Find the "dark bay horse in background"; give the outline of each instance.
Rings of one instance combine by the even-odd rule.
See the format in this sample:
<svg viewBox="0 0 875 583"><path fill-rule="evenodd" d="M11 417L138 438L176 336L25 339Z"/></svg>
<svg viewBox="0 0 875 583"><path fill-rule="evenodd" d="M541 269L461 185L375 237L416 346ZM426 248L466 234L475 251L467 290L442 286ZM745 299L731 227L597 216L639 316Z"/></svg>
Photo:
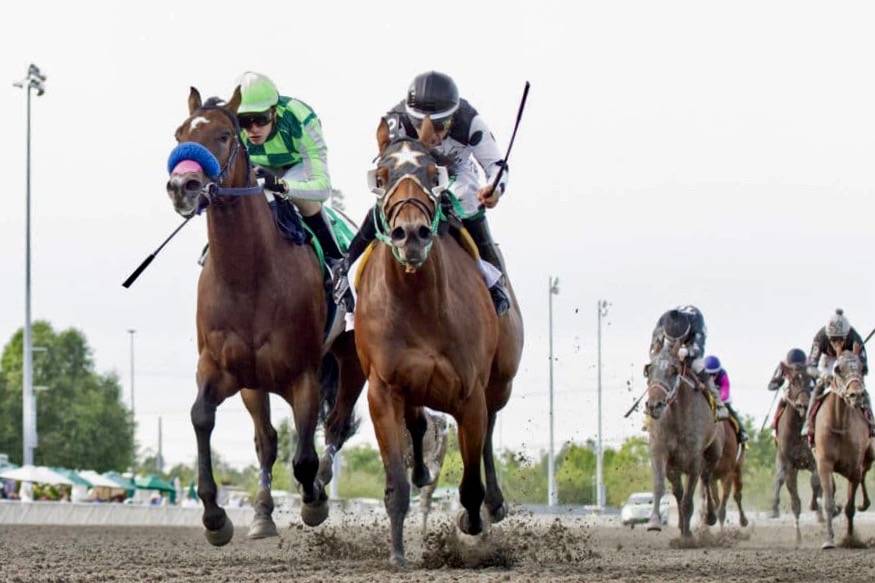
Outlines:
<svg viewBox="0 0 875 583"><path fill-rule="evenodd" d="M705 496L711 496L710 506L718 505L717 514L721 530L724 526L727 506L730 495L733 496L739 511L740 526L744 527L748 526L748 520L744 512L742 504L743 476L744 448L740 446L735 428L729 420L722 420L721 425L723 430L724 444L722 454L706 482L710 483L710 488L702 487L703 501ZM706 523L708 518L703 511L703 518ZM708 507L708 500L703 510Z"/></svg>
<svg viewBox="0 0 875 583"><path fill-rule="evenodd" d="M681 537L691 538L690 522L693 514L695 489L700 479L711 477L724 449L724 433L721 425L717 423L705 392L708 388L700 388L698 380L692 377L676 356L679 346L665 342L658 353L654 354L645 371L648 383L645 411L653 420L649 425L654 504L647 530L661 531L660 502L665 490L665 479L669 479L678 506ZM709 526L717 523L712 496L706 496L706 521ZM686 486L682 480L682 473L687 476ZM710 483L703 482L703 487L710 488Z"/></svg>
<svg viewBox="0 0 875 583"><path fill-rule="evenodd" d="M822 494L821 486L814 457L806 438L800 434L814 386L815 380L805 366L793 367L780 363L787 384L785 404L778 410L776 428L776 463L777 471L774 488L773 517L777 518L779 514L780 495L781 487L785 482L791 499L791 508L795 518L796 538L797 543L801 542L801 533L799 521L801 506L797 485L798 472L803 469L812 473L810 478L812 493L810 509L816 513L818 522L823 522L823 515L817 501Z"/></svg>
<svg viewBox="0 0 875 583"><path fill-rule="evenodd" d="M832 549L835 545L832 521L835 513L834 505L830 502L835 498L834 471L848 479L848 486L845 513L847 520L847 541L854 540L855 495L858 487L862 484L863 500L860 511L868 509L870 503L864 482L866 474L872 464L873 454L868 426L861 405L865 390L862 362L859 357L861 346L855 344L854 351L845 351L836 359L829 393L825 396L815 419L814 430L815 456L819 476L824 492L824 505L826 509L827 537L821 548Z"/></svg>
<svg viewBox="0 0 875 583"><path fill-rule="evenodd" d="M302 489L302 520L309 525L316 525L327 519L328 507L323 481L316 473L329 480L331 457L353 429L352 410L364 381L355 353L355 340L348 334L340 336L325 355L326 306L321 268L310 245L293 245L281 237L265 197L260 193L239 133L236 115L241 96L239 86L226 104L211 99L204 105L197 90L192 87L188 98L189 116L176 131L176 140L199 161L187 158L174 167L166 189L177 212L188 218L205 206L210 253L199 279L197 309L197 396L190 412L198 443L198 494L204 504L203 522L209 543L224 546L233 537L233 525L216 500L217 490L212 471L210 441L216 410L223 401L239 392L254 422L256 449L260 466L260 480L250 538L278 535L272 518L271 471L277 456L277 434L270 421L269 392L279 395L291 405L298 439L292 470ZM318 419L334 404L326 424L327 453L321 469L314 442ZM211 161L221 171L207 171Z"/></svg>
<svg viewBox="0 0 875 583"><path fill-rule="evenodd" d="M404 139L390 143L388 126L383 120L377 133L380 156L376 172L376 184L382 187L378 222L384 232L362 273L355 322L359 357L368 379L368 402L386 473L385 502L391 525L391 562L404 565L403 523L409 507L410 490L405 471L403 426L411 432L414 453L413 484L423 485L431 479L422 459L422 437L425 429L423 406L449 414L455 417L464 469L459 491L463 511L457 524L464 534L478 535L485 529L480 512L482 503L493 523L503 519L507 511L494 468L492 436L497 412L507 403L521 356L523 341L522 319L516 300L507 315L498 318L476 262L453 237L437 234L440 209L440 170L428 147L436 144L431 120L424 119L419 141ZM486 471L486 491L481 480L481 463Z"/></svg>

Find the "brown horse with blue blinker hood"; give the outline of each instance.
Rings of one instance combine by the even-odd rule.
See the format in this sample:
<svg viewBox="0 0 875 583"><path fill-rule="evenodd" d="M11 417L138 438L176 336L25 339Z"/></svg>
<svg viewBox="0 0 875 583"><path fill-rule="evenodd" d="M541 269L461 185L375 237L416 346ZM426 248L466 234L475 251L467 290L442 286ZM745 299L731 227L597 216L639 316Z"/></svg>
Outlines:
<svg viewBox="0 0 875 583"><path fill-rule="evenodd" d="M422 460L422 440L425 429L424 406L447 413L456 418L464 470L459 492L463 510L458 526L465 534L478 535L484 530L480 512L483 501L493 523L505 517L506 507L496 478L491 439L497 412L508 402L523 347L522 319L515 298L510 312L498 318L476 262L453 237L438 234L441 209L440 198L447 177L429 150L435 131L426 117L418 141L403 139L390 143L388 127L383 120L377 134L380 156L373 182L382 198L375 210L382 232L362 273L355 321L358 353L369 384L369 406L386 472L385 504L391 521L392 563L404 564L403 523L409 507L410 490L404 464L404 425L411 431L414 458L413 483L420 486L429 482L429 473ZM481 480L481 461L486 470L486 490Z"/></svg>
<svg viewBox="0 0 875 583"><path fill-rule="evenodd" d="M328 507L324 486L331 478L330 466L334 454L354 428L352 409L364 383L350 332L333 341L323 338L327 315L322 270L311 246L291 244L281 236L270 207L257 183L240 137L235 113L240 101L239 86L227 105L212 99L203 105L198 91L192 87L189 98L189 116L175 134L179 144L171 155L167 190L177 212L188 218L205 207L210 253L198 282L197 335L199 357L196 376L198 393L190 414L198 442L198 494L204 504L203 522L209 543L220 547L233 537L233 524L216 501L217 489L212 473L210 441L218 405L239 391L255 425L255 443L260 465L260 482L249 538L278 535L272 517L271 472L277 456L277 434L270 422L269 393L280 395L291 405L299 439L293 461L294 474L302 489L302 520L313 527L327 519ZM320 414L330 411L326 423L326 453L320 465L313 441Z"/></svg>

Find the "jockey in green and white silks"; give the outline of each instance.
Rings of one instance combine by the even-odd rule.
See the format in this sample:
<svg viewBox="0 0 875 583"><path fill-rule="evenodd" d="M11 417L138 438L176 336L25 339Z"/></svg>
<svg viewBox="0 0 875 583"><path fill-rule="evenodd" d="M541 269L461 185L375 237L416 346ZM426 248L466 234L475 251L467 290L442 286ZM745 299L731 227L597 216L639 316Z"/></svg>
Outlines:
<svg viewBox="0 0 875 583"><path fill-rule="evenodd" d="M305 223L317 238L327 260L340 260L344 256L334 237L322 205L331 196L331 186L327 163L327 148L322 135L321 124L314 110L300 100L280 95L274 83L265 75L247 71L240 79L241 101L237 114L241 130L241 137L252 163L269 173L266 185L271 194L293 202L300 212Z"/></svg>

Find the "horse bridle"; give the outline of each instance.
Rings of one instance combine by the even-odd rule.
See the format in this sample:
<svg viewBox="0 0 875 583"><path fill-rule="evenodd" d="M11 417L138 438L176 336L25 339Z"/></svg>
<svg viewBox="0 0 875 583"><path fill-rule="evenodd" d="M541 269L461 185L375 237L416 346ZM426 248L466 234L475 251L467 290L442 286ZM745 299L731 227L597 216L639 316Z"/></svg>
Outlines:
<svg viewBox="0 0 875 583"><path fill-rule="evenodd" d="M391 230L391 224L405 206L411 205L424 215L430 224L430 228L432 235L436 234L443 215L440 199L441 193L447 188L448 176L446 168L442 166L437 166L439 174L438 179L438 185L430 189L425 186L417 174L409 172L397 176L385 187L376 186L376 170L369 171L369 180L372 190L377 196L380 203L374 206L373 210L376 229L376 238L383 243L389 245L396 260L405 265L398 249L393 243L389 234ZM411 180L427 197L431 205L416 197L406 197L386 205L404 180ZM422 152L422 156L427 154L436 165L438 165L431 153ZM425 250L427 254L433 242L433 238L426 246ZM413 140L401 140L402 143L411 143ZM381 155L379 160L383 159L386 155Z"/></svg>
<svg viewBox="0 0 875 583"><path fill-rule="evenodd" d="M220 184L228 179L228 174L232 170L240 151L242 150L246 167L245 174L248 181L252 168L248 153L241 139L239 123L235 115L217 104L208 104L200 107L195 113L203 111L219 111L231 122L234 132L234 139L231 151L225 164L221 166L219 174L214 177L209 177L210 181L205 183L201 190L196 213L200 214L209 206L217 202L217 197L229 197L251 196L263 194L263 188L256 183L254 186L238 187L225 187Z"/></svg>

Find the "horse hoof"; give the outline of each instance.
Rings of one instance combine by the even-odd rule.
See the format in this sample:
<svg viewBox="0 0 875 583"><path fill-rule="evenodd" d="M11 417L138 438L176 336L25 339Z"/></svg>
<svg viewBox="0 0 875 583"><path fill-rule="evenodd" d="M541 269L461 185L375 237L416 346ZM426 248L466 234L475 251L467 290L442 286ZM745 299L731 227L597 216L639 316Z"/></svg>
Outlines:
<svg viewBox="0 0 875 583"><path fill-rule="evenodd" d="M249 539L254 540L279 536L276 525L270 517L256 517L251 524L247 535Z"/></svg>
<svg viewBox="0 0 875 583"><path fill-rule="evenodd" d="M390 555L389 560L390 566L397 568L402 569L407 567L406 559L403 553L393 551Z"/></svg>
<svg viewBox="0 0 875 583"><path fill-rule="evenodd" d="M301 510L301 516L305 525L312 527L318 526L326 520L329 514L329 507L327 499L320 499L311 504L303 504Z"/></svg>
<svg viewBox="0 0 875 583"><path fill-rule="evenodd" d="M489 517L492 524L496 524L502 521L507 515L508 511L507 504L503 501L497 508L493 509L489 509Z"/></svg>
<svg viewBox="0 0 875 583"><path fill-rule="evenodd" d="M862 504L858 506L858 511L863 512L867 511L870 507L870 503L867 501Z"/></svg>
<svg viewBox="0 0 875 583"><path fill-rule="evenodd" d="M774 519L779 519L780 517L780 513L778 509L773 509L772 513L770 514L769 518Z"/></svg>
<svg viewBox="0 0 875 583"><path fill-rule="evenodd" d="M748 526L749 522L745 515L740 516L740 526L744 528Z"/></svg>
<svg viewBox="0 0 875 583"><path fill-rule="evenodd" d="M716 514L712 513L709 513L706 518L706 524L709 526L714 526L717 522L717 518Z"/></svg>
<svg viewBox="0 0 875 583"><path fill-rule="evenodd" d="M457 525L460 532L466 535L475 537L483 531L482 524L482 520L478 528L471 524L470 516L467 510L462 510L457 519Z"/></svg>
<svg viewBox="0 0 875 583"><path fill-rule="evenodd" d="M233 524L230 518L226 516L223 524L218 530L213 530L205 529L204 533L207 540L210 544L217 547L226 545L233 538L234 530Z"/></svg>
<svg viewBox="0 0 875 583"><path fill-rule="evenodd" d="M647 524L646 531L651 532L661 532L662 528L661 522L659 518L651 518Z"/></svg>
<svg viewBox="0 0 875 583"><path fill-rule="evenodd" d="M822 544L821 549L824 550L830 550L835 548L835 545L833 541L827 541Z"/></svg>

